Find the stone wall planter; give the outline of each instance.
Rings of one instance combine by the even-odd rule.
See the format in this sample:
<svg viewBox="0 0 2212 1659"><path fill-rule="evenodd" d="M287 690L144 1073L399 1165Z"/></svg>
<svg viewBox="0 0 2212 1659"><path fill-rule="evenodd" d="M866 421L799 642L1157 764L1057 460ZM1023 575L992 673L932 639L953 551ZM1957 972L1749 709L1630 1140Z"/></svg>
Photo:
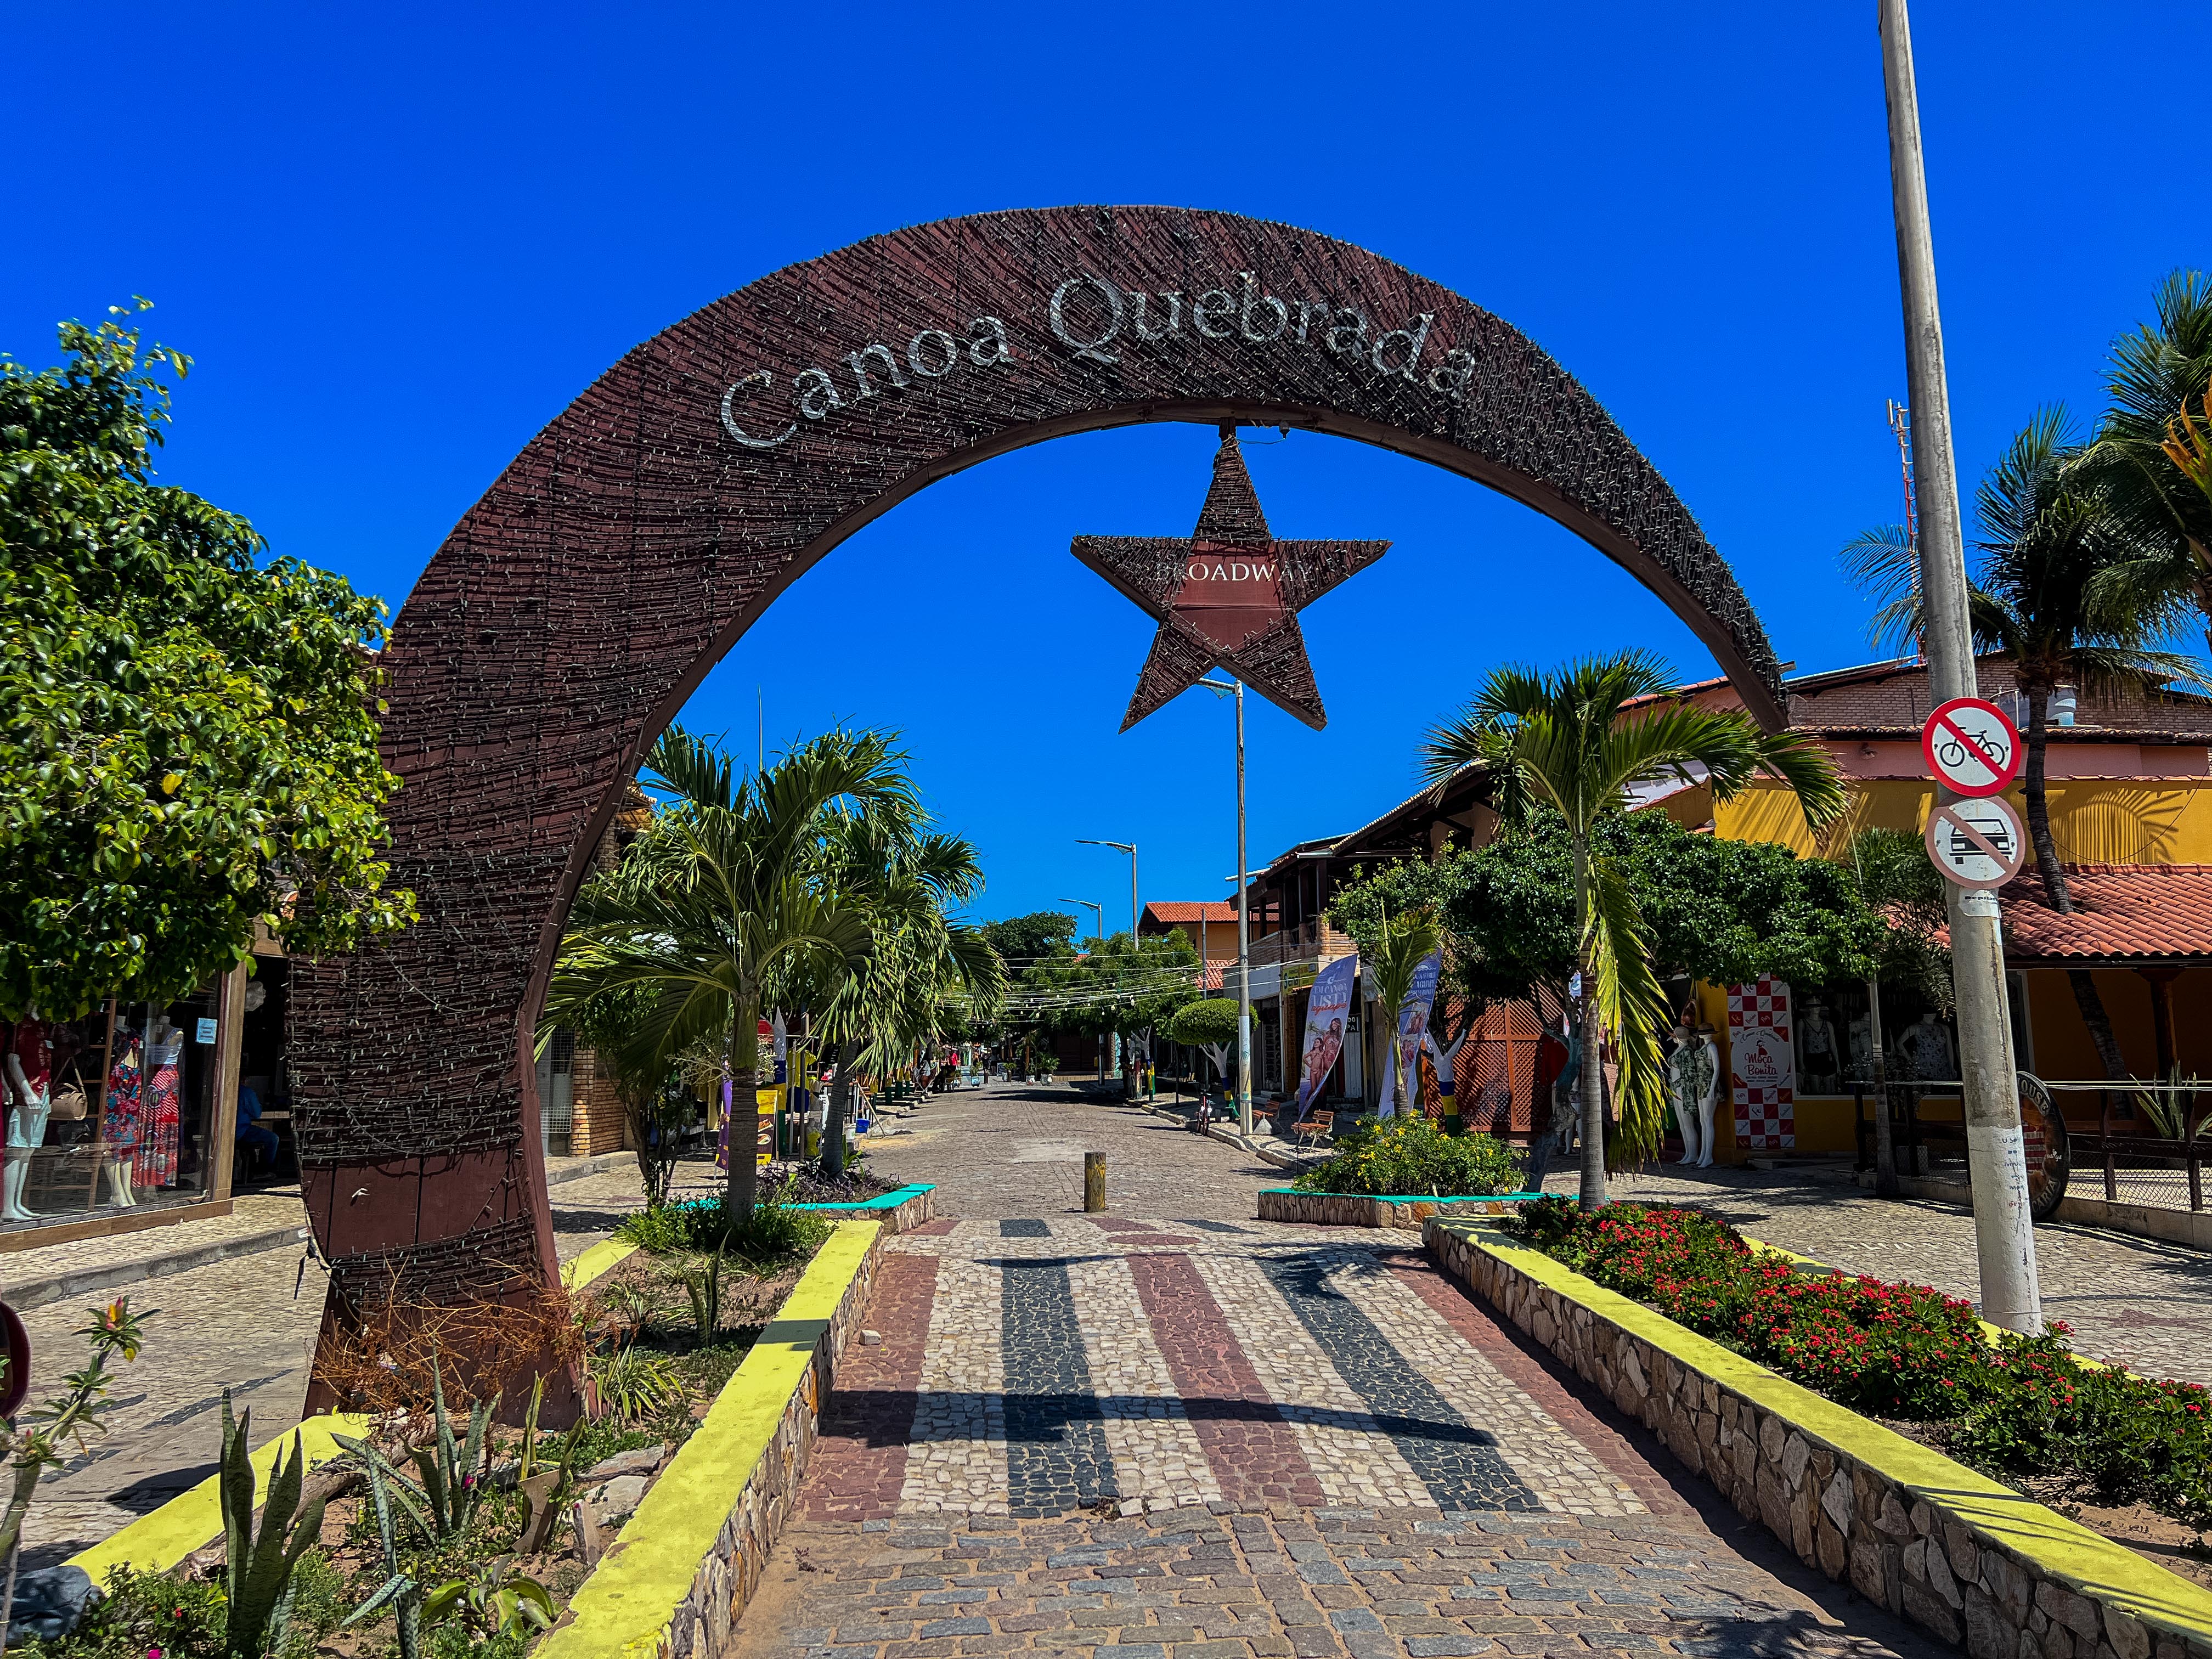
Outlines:
<svg viewBox="0 0 2212 1659"><path fill-rule="evenodd" d="M893 1237L933 1219L934 1184L911 1183L866 1200L848 1203L802 1204L793 1207L819 1212L837 1220L859 1219L880 1223L884 1238Z"/></svg>
<svg viewBox="0 0 2212 1659"><path fill-rule="evenodd" d="M1970 1469L1840 1407L1471 1219L1433 1218L1424 1243L1443 1267L1663 1440L1677 1457L1810 1565L1978 1659L2212 1659L2212 1595Z"/></svg>
<svg viewBox="0 0 2212 1659"><path fill-rule="evenodd" d="M662 1659L717 1659L734 1648L734 1627L757 1583L801 1480L816 1437L820 1412L847 1341L860 1327L886 1228L872 1218L842 1221L716 1400L707 1417L651 1487L600 1563L574 1595L562 1622L535 1650L538 1659L598 1659L653 1654Z"/></svg>
<svg viewBox="0 0 2212 1659"><path fill-rule="evenodd" d="M1525 1201L1531 1194L1443 1199L1403 1195L1380 1196L1309 1193L1281 1188L1262 1190L1258 1196L1258 1219L1313 1225L1334 1225L1419 1230L1437 1216L1504 1214L1508 1203Z"/></svg>

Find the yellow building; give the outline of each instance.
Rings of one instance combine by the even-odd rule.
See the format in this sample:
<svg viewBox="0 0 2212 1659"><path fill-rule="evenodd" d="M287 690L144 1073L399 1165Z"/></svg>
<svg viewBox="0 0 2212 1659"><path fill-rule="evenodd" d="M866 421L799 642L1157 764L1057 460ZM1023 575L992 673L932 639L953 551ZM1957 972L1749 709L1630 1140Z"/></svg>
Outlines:
<svg viewBox="0 0 2212 1659"><path fill-rule="evenodd" d="M2019 1063L2045 1079L2088 1080L2105 1075L2075 985L2079 974L2095 989L2130 1073L2154 1078L2178 1063L2185 1072L2212 1073L2212 698L2133 689L2062 698L2049 737L2047 777L2053 837L2075 909L2063 915L2051 906L2033 867L2001 893ZM1921 832L1936 796L1917 737L1930 706L1926 666L1916 658L1788 680L1791 724L1819 733L1852 784L1855 799L1846 820L1823 839L1832 848L1868 826ZM1867 1000L1864 987L1791 987L1798 1017L1794 1149L1801 1152L1853 1151L1855 1100L1848 1090ZM1680 821L1729 838L1778 842L1809 854L1816 844L1786 789L1763 784L1717 805L1701 785L1646 797ZM1956 1048L1944 1024L1905 996L1885 991L1881 1012L1891 1076L1913 1076ZM1978 665L1982 693L2026 721L2007 659L1985 656ZM1685 688L1691 700L1712 708L1741 706L1724 680ZM2097 1114L2095 1095L2060 1095L2069 1120L2086 1126ZM1701 987L1702 1005L1719 1031L1728 1029L1726 991ZM2025 820L2024 790L2016 784L2007 797ZM1817 1007L1827 1030L1814 1034L1805 1012ZM1736 1146L1736 1158L1775 1148ZM1724 1153L1735 1138L1732 1121L1722 1134ZM1827 1052L1808 1054L1808 1035Z"/></svg>

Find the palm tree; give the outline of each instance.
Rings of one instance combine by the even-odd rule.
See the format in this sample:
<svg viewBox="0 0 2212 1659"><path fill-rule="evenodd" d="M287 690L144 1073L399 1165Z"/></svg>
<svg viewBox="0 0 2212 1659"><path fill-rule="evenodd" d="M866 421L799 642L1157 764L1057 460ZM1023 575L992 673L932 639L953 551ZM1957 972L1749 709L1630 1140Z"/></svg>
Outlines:
<svg viewBox="0 0 2212 1659"><path fill-rule="evenodd" d="M864 909L870 921L875 944L857 972L842 976L830 996L811 1003L817 1035L837 1046L837 1066L826 1117L821 1161L826 1175L843 1173L852 1080L857 1068L882 1073L909 1058L916 1044L933 1044L942 1036L946 1009L957 1000L976 1010L990 1010L1005 993L1006 968L978 928L949 915L948 907L972 899L983 887L980 863L973 845L957 836L907 834L903 825L861 813L846 819L823 845L824 879Z"/></svg>
<svg viewBox="0 0 2212 1659"><path fill-rule="evenodd" d="M2135 579L2145 550L2140 526L2078 463L2083 452L2069 441L2063 410L2041 410L2015 438L1978 491L1979 571L1969 588L1970 615L1978 650L2005 653L2027 702L2025 797L2030 836L2047 903L2063 915L2075 908L2050 822L2047 773L2050 699L2062 684L2093 690L2124 684L2203 683L2202 667L2186 656L2153 647L2179 622L2185 600L2170 586ZM1923 629L1917 554L1901 526L1871 531L1843 550L1846 569L1863 589L1882 602L1871 627L1878 649L1897 641L1917 644ZM2087 970L2069 972L2076 1000L2109 1076L2126 1075L2110 1022Z"/></svg>
<svg viewBox="0 0 2212 1659"><path fill-rule="evenodd" d="M1510 829L1522 826L1537 803L1549 803L1565 817L1573 858L1579 967L1576 1015L1586 1058L1578 1077L1583 1138L1581 1206L1589 1211L1607 1204L1605 1116L1596 1036L1609 1033L1620 1054L1620 1152L1624 1159L1645 1156L1657 1145L1666 1109L1660 1034L1668 1022L1665 997L1650 961L1650 936L1624 872L1590 847L1591 830L1602 817L1624 811L1631 787L1704 769L1717 801L1729 798L1765 773L1791 787L1810 823L1819 826L1841 811L1845 799L1832 762L1815 738L1802 732L1763 732L1747 714L1662 699L1676 684L1666 665L1650 653L1635 651L1577 661L1551 675L1518 667L1498 668L1461 713L1433 727L1421 749L1426 776L1439 788L1466 767L1480 766L1495 773L1495 806Z"/></svg>
<svg viewBox="0 0 2212 1659"><path fill-rule="evenodd" d="M2161 283L2155 298L2156 321L2114 343L2107 374L2108 407L2096 440L2072 463L2087 487L2096 489L2140 540L2139 549L2125 568L2107 580L2143 594L2179 597L2201 611L2212 645L2212 466L2191 415L2197 407L2212 422L2212 280L2200 271L2174 271Z"/></svg>
<svg viewBox="0 0 2212 1659"><path fill-rule="evenodd" d="M1442 946L1442 931L1433 907L1423 905L1402 913L1394 921L1385 907L1370 956L1378 1006L1385 1010L1387 1060L1395 1097L1401 1111L1416 1104L1408 1093L1398 1037L1399 1023L1421 964Z"/></svg>
<svg viewBox="0 0 2212 1659"><path fill-rule="evenodd" d="M805 963L821 970L854 972L865 962L872 937L865 908L811 879L809 866L839 804L892 815L915 810L912 787L887 742L877 733L830 733L796 748L760 774L740 780L731 763L705 741L672 726L654 746L646 770L648 782L673 799L631 852L638 867L630 880L586 889L575 905L547 1000L544 1024L559 1024L596 998L637 987L648 999L617 1069L665 1067L692 1042L711 1034L724 1043L732 1099L727 1200L737 1216L750 1217L756 1197L757 1025L766 988Z"/></svg>

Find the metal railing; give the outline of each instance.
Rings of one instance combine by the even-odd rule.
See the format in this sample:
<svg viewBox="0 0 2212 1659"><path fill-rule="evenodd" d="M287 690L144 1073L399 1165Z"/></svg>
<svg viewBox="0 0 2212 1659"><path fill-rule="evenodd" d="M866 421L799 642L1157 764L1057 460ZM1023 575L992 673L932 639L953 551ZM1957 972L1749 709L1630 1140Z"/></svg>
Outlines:
<svg viewBox="0 0 2212 1659"><path fill-rule="evenodd" d="M2059 1158L2057 1172L2078 1193L2082 1176L2097 1170L2106 1201L2201 1213L2206 1209L2204 1163L2212 1147L2212 1085L2194 1079L2166 1081L2047 1080L2023 1072L2021 1087L2042 1089L2063 1130L2064 1146L2042 1149ZM1887 1086L1894 1154L1899 1172L1965 1181L1966 1146L1957 1080L1917 1080ZM1868 1109L1869 1085L1853 1085L1859 1169L1874 1167L1874 1121ZM2066 1120L2065 1103L2086 1095L2097 1097L2097 1121L2094 1127Z"/></svg>

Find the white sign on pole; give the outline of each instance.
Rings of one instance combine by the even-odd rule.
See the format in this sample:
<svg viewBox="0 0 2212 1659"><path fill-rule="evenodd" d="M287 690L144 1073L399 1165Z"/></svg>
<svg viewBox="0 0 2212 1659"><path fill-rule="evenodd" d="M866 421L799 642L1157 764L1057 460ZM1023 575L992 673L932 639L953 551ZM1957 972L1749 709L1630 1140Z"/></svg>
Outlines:
<svg viewBox="0 0 2212 1659"><path fill-rule="evenodd" d="M1940 705L1923 724L1923 752L1935 777L1958 793L1970 797L1992 796L2004 789L2020 771L2022 747L2019 732L2009 718L1994 704L1978 698L1957 698Z"/></svg>
<svg viewBox="0 0 2212 1659"><path fill-rule="evenodd" d="M2016 878L2024 864L2027 848L2024 826L2011 807L1999 798L1954 801L1936 806L1930 814L1923 838L1931 860L1947 878L1961 886L1977 890L1995 890Z"/></svg>

